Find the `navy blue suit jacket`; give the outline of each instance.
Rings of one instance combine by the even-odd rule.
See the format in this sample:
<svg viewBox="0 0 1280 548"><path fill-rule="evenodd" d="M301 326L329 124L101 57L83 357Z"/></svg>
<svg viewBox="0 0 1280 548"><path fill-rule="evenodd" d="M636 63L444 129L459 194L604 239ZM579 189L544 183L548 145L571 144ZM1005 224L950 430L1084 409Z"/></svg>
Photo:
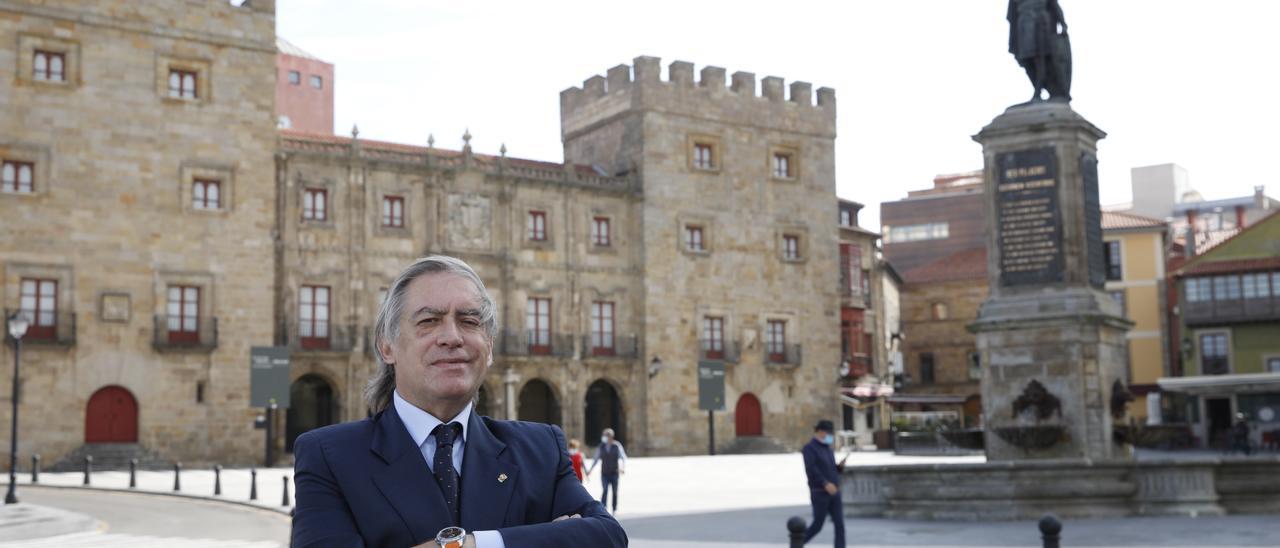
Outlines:
<svg viewBox="0 0 1280 548"><path fill-rule="evenodd" d="M296 509L293 521L293 547L409 547L433 540L439 530L452 525L443 496L422 454L391 405L386 410L369 419L317 429L299 436L294 444ZM587 492L573 473L562 431L557 427L535 423L496 420L473 413L469 421L461 481L461 526L469 531L499 530L508 548L565 547L625 547L628 541L622 527ZM581 514L581 518L549 523L558 516Z"/></svg>
<svg viewBox="0 0 1280 548"><path fill-rule="evenodd" d="M824 487L827 482L835 484L838 488L841 484L839 474L841 467L834 461L834 454L830 447L817 441L816 439L812 439L802 448L808 483L811 491L822 491L825 495Z"/></svg>

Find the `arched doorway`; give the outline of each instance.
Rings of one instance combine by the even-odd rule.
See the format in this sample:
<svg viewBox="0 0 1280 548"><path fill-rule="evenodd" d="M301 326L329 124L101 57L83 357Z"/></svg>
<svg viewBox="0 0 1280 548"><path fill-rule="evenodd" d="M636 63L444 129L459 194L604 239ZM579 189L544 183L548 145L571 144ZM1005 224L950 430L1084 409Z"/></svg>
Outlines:
<svg viewBox="0 0 1280 548"><path fill-rule="evenodd" d="M128 390L119 386L107 386L96 391L90 398L86 407L85 432L85 443L136 443L138 428L138 408L136 400Z"/></svg>
<svg viewBox="0 0 1280 548"><path fill-rule="evenodd" d="M739 398L735 407L735 417L736 437L762 436L762 415L760 401L752 393L743 393Z"/></svg>
<svg viewBox="0 0 1280 548"><path fill-rule="evenodd" d="M547 383L538 379L532 379L520 391L518 402L518 419L524 421L539 422L543 423L561 425L561 409L555 394Z"/></svg>
<svg viewBox="0 0 1280 548"><path fill-rule="evenodd" d="M490 407L490 401L486 387L482 384L478 390L472 412L480 416L491 416Z"/></svg>
<svg viewBox="0 0 1280 548"><path fill-rule="evenodd" d="M622 401L612 384L602 379L596 381L589 386L585 399L586 444L592 447L599 446L599 434L606 428L612 428L615 432L615 437L619 442L626 443L626 435Z"/></svg>
<svg viewBox="0 0 1280 548"><path fill-rule="evenodd" d="M308 374L300 377L290 385L290 404L286 416L286 452L292 452L294 442L298 436L307 431L335 423L337 415L336 401L333 389L329 383L318 375Z"/></svg>

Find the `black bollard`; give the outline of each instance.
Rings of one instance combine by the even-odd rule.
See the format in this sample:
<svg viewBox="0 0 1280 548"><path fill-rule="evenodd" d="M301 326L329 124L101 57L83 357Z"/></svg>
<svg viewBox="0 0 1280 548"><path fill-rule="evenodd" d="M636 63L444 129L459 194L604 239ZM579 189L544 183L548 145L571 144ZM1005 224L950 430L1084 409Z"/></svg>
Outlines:
<svg viewBox="0 0 1280 548"><path fill-rule="evenodd" d="M39 454L34 454L32 457L31 483L35 484L38 483L39 479L40 461L41 459Z"/></svg>
<svg viewBox="0 0 1280 548"><path fill-rule="evenodd" d="M129 470L130 474L129 479L129 488L136 488L137 484L136 479L136 470L138 462L137 458L132 458L129 462Z"/></svg>
<svg viewBox="0 0 1280 548"><path fill-rule="evenodd" d="M287 476L283 476L283 485L282 506L287 507L291 506L291 503L289 493L289 482L290 478Z"/></svg>
<svg viewBox="0 0 1280 548"><path fill-rule="evenodd" d="M86 456L84 459L83 484L87 486L91 484L91 475L93 456Z"/></svg>
<svg viewBox="0 0 1280 548"><path fill-rule="evenodd" d="M221 495L220 474L222 467L219 465L215 465L214 468L215 476L214 495L216 496Z"/></svg>
<svg viewBox="0 0 1280 548"><path fill-rule="evenodd" d="M173 492L180 492L181 487L180 482L180 474L182 466L180 462L175 462L173 467L174 471L174 483Z"/></svg>
<svg viewBox="0 0 1280 548"><path fill-rule="evenodd" d="M789 544L790 548L802 548L804 544L804 537L807 526L804 519L798 516L794 516L789 518L786 524L789 536Z"/></svg>
<svg viewBox="0 0 1280 548"><path fill-rule="evenodd" d="M257 474L256 469L251 469L251 488L249 498L250 501L258 499L256 479Z"/></svg>
<svg viewBox="0 0 1280 548"><path fill-rule="evenodd" d="M1039 529L1042 534L1043 544L1043 548L1060 548L1060 533L1062 529L1062 524L1053 514L1047 514L1038 522Z"/></svg>

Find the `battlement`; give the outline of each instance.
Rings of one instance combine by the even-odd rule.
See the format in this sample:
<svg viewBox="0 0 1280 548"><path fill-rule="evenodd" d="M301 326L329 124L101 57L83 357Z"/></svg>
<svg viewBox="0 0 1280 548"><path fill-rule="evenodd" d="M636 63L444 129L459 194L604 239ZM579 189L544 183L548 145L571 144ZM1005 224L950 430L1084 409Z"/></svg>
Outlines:
<svg viewBox="0 0 1280 548"><path fill-rule="evenodd" d="M661 59L642 55L634 59L632 65L618 65L609 69L604 76L596 75L585 80L581 87L571 87L561 92L562 135L568 137L596 123L626 110L641 109L723 119L728 124L746 115L763 122L764 127L776 126L793 131L834 135L836 108L835 90L827 87L818 88L815 94L810 82L796 81L787 86L782 77L770 76L761 79L758 87L755 73L740 71L733 73L726 84L726 69L714 66L703 66L695 81L693 63L675 60L668 65L666 79L662 78Z"/></svg>

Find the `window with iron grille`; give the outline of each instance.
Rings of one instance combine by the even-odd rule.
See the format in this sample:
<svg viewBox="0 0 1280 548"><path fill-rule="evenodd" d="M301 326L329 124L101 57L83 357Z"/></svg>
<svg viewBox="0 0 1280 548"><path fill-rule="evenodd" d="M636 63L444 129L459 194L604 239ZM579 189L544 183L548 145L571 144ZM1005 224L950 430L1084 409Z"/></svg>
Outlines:
<svg viewBox="0 0 1280 548"><path fill-rule="evenodd" d="M695 143L694 148L694 155L693 164L695 168L705 170L711 170L715 169L714 158L714 145L707 143Z"/></svg>
<svg viewBox="0 0 1280 548"><path fill-rule="evenodd" d="M592 303L591 322L591 343L593 355L611 355L615 352L614 329L614 302L597 301Z"/></svg>
<svg viewBox="0 0 1280 548"><path fill-rule="evenodd" d="M54 339L56 335L57 323L57 290L58 282L52 279L22 278L20 282L20 312L25 316L29 323L26 337L33 339L42 340Z"/></svg>
<svg viewBox="0 0 1280 548"><path fill-rule="evenodd" d="M782 320L768 320L766 332L766 346L770 361L779 362L786 362L786 321Z"/></svg>
<svg viewBox="0 0 1280 548"><path fill-rule="evenodd" d="M299 335L302 347L306 349L321 349L329 347L330 335L330 288L326 286L303 285L300 289L299 302Z"/></svg>
<svg viewBox="0 0 1280 548"><path fill-rule="evenodd" d="M384 196L382 206L382 226L393 228L404 228L404 198L400 196Z"/></svg>
<svg viewBox="0 0 1280 548"><path fill-rule="evenodd" d="M724 359L724 319L721 317L711 316L703 317L702 340L706 359Z"/></svg>
<svg viewBox="0 0 1280 548"><path fill-rule="evenodd" d="M703 228L698 225L685 225L685 246L687 250L698 252L705 251L703 232Z"/></svg>
<svg viewBox="0 0 1280 548"><path fill-rule="evenodd" d="M33 60L33 79L37 81L58 82L62 82L66 80L65 75L65 54L61 52L56 52L40 50L35 50Z"/></svg>
<svg viewBox="0 0 1280 548"><path fill-rule="evenodd" d="M611 232L610 219L607 217L593 217L591 232L591 239L594 245L599 246L607 246L611 245Z"/></svg>
<svg viewBox="0 0 1280 548"><path fill-rule="evenodd" d="M1221 375L1229 373L1229 355L1227 345L1227 335L1223 333L1200 334L1200 355L1203 375Z"/></svg>
<svg viewBox="0 0 1280 548"><path fill-rule="evenodd" d="M544 241L547 239L546 218L546 211L533 210L528 212L527 225L527 236L530 241Z"/></svg>
<svg viewBox="0 0 1280 548"><path fill-rule="evenodd" d="M318 221L323 221L327 220L327 189L307 188L303 194L303 206L302 216L303 220Z"/></svg>
<svg viewBox="0 0 1280 548"><path fill-rule="evenodd" d="M551 331L551 314L550 309L551 299L532 297L527 300L526 315L526 329L528 336L528 351L533 354L549 354L551 350L551 341L550 337Z"/></svg>
<svg viewBox="0 0 1280 548"><path fill-rule="evenodd" d="M170 69L168 78L169 90L169 96L174 98L193 99L198 98L197 88L198 78L196 72L176 69Z"/></svg>
<svg viewBox="0 0 1280 548"><path fill-rule="evenodd" d="M190 344L199 342L199 325L200 291L198 287L178 285L172 285L167 288L166 328L169 342L176 344Z"/></svg>
<svg viewBox="0 0 1280 548"><path fill-rule="evenodd" d="M192 194L192 208L206 210L215 210L220 209L220 202L221 186L220 181L207 179L196 179L193 181Z"/></svg>
<svg viewBox="0 0 1280 548"><path fill-rule="evenodd" d="M31 193L34 189L34 164L30 162L4 160L2 168L2 183L0 183L0 191L12 193Z"/></svg>

